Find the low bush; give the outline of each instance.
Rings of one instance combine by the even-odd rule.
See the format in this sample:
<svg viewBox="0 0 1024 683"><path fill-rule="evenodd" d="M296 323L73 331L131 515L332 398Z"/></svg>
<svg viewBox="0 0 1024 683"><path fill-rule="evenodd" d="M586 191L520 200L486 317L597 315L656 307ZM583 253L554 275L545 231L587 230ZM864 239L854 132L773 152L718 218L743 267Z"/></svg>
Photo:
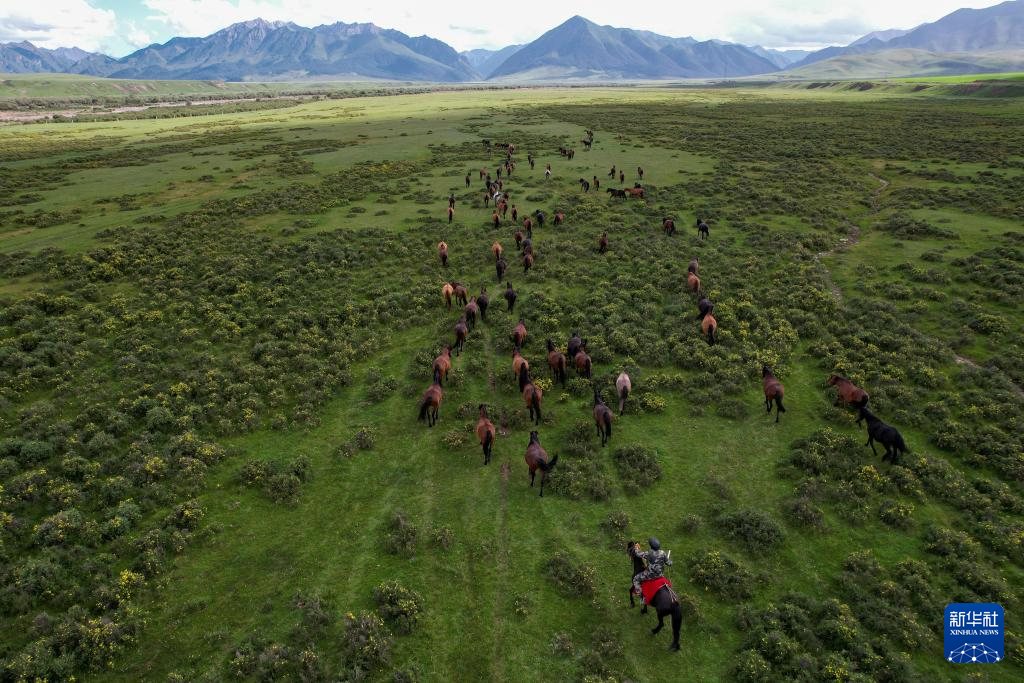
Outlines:
<svg viewBox="0 0 1024 683"><path fill-rule="evenodd" d="M615 464L626 491L630 493L637 493L642 489L651 486L661 475L661 469L654 451L641 445L631 445L617 448L613 453L612 459Z"/></svg>
<svg viewBox="0 0 1024 683"><path fill-rule="evenodd" d="M414 629L420 618L423 607L422 597L416 592L406 588L396 581L390 581L378 585L374 590L373 596L379 611L385 620L393 625L397 633L404 634L410 633Z"/></svg>

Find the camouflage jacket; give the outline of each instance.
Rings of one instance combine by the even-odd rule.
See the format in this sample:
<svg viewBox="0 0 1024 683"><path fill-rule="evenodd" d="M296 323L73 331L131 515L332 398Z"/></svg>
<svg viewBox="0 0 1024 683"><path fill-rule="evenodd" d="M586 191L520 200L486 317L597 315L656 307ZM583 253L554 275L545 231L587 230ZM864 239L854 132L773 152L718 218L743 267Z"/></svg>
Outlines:
<svg viewBox="0 0 1024 683"><path fill-rule="evenodd" d="M647 572L649 576L658 577L663 575L665 565L669 563L668 554L664 551L659 550L657 551L652 550L648 551L643 551L636 553L637 557L644 559L648 563Z"/></svg>

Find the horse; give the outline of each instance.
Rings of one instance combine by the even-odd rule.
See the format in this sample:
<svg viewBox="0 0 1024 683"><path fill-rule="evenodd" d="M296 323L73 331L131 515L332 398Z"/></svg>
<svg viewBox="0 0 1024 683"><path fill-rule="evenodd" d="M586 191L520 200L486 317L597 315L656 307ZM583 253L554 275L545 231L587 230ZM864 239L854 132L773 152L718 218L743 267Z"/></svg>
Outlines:
<svg viewBox="0 0 1024 683"><path fill-rule="evenodd" d="M860 406L858 414L857 425L859 426L862 420L867 420L867 427L868 439L865 445L870 446L873 452L877 457L877 452L874 446L876 440L885 447L885 452L882 457L883 462L888 458L893 465L897 464L900 455L909 452L901 434L893 427L885 423L864 406Z"/></svg>
<svg viewBox="0 0 1024 683"><path fill-rule="evenodd" d="M663 229L667 236L673 236L676 231L674 220L670 218L665 218L663 222Z"/></svg>
<svg viewBox="0 0 1024 683"><path fill-rule="evenodd" d="M486 292L486 288L481 286L481 293L476 297L476 301L479 308L481 321L485 321L487 308L489 307L489 298Z"/></svg>
<svg viewBox="0 0 1024 683"><path fill-rule="evenodd" d="M495 264L497 279L499 283L504 277L504 275L508 267L507 261L503 257L498 259Z"/></svg>
<svg viewBox="0 0 1024 683"><path fill-rule="evenodd" d="M628 374L624 371L618 375L616 382L616 389L619 399L618 412L620 416L623 414L625 404L631 391L631 380Z"/></svg>
<svg viewBox="0 0 1024 683"><path fill-rule="evenodd" d="M695 319L697 320L701 320L713 311L714 305L708 298L702 298L698 303L698 314Z"/></svg>
<svg viewBox="0 0 1024 683"><path fill-rule="evenodd" d="M588 139L581 139L581 141L580 141L585 147L587 151L590 151L593 141Z"/></svg>
<svg viewBox="0 0 1024 683"><path fill-rule="evenodd" d="M543 497L543 490L547 475L556 464L559 456L557 454L549 460L547 453L540 444L539 439L538 431L531 431L530 438L525 455L526 464L528 465L530 477L530 486L534 487L535 474L538 467L542 472L542 477L539 497Z"/></svg>
<svg viewBox="0 0 1024 683"><path fill-rule="evenodd" d="M705 335L709 345L714 345L716 342L715 337L717 330L717 321L709 311L703 318L701 325L702 333Z"/></svg>
<svg viewBox="0 0 1024 683"><path fill-rule="evenodd" d="M687 276L687 281L688 289L695 294L699 293L700 289L700 280L698 276L693 272L689 272Z"/></svg>
<svg viewBox="0 0 1024 683"><path fill-rule="evenodd" d="M438 242L438 250L440 259L443 267L447 267L448 257L448 245L444 241Z"/></svg>
<svg viewBox="0 0 1024 683"><path fill-rule="evenodd" d="M606 405L596 387L594 390L594 398L593 415L601 442L602 448L609 442L612 435L612 427L613 415L611 409Z"/></svg>
<svg viewBox="0 0 1024 683"><path fill-rule="evenodd" d="M592 361L590 356L586 353L585 346L585 339L581 347L574 357L574 362L578 375L590 379L592 374Z"/></svg>
<svg viewBox="0 0 1024 683"><path fill-rule="evenodd" d="M503 295L507 303L507 310L510 314L513 311L517 296L510 281L508 281L507 284L506 289Z"/></svg>
<svg viewBox="0 0 1024 683"><path fill-rule="evenodd" d="M472 331L475 327L477 315L479 311L479 307L475 297L468 301L464 308L464 317L467 322L469 331Z"/></svg>
<svg viewBox="0 0 1024 683"><path fill-rule="evenodd" d="M514 347L521 347L527 338L527 330L524 321L521 317L517 325L514 329L511 335L511 339Z"/></svg>
<svg viewBox="0 0 1024 683"><path fill-rule="evenodd" d="M492 215L492 219L494 228L500 228L500 218L499 214L497 210L495 210Z"/></svg>
<svg viewBox="0 0 1024 683"><path fill-rule="evenodd" d="M643 168L639 166L637 168L637 172L640 180L643 180L644 172Z"/></svg>
<svg viewBox="0 0 1024 683"><path fill-rule="evenodd" d="M624 191L627 196L641 199L645 199L645 190L642 188L626 188Z"/></svg>
<svg viewBox="0 0 1024 683"><path fill-rule="evenodd" d="M517 250L519 250L524 239L524 233L522 229L517 229L514 234ZM532 236L532 223L528 217L523 222L523 226Z"/></svg>
<svg viewBox="0 0 1024 683"><path fill-rule="evenodd" d="M532 382L528 369L522 369L519 378L523 399L529 410L529 418L539 425L541 420L542 390Z"/></svg>
<svg viewBox="0 0 1024 683"><path fill-rule="evenodd" d="M493 445L496 434L495 425L488 419L486 404L479 404L479 418L475 430L481 444L483 451L485 465L489 464L491 458Z"/></svg>
<svg viewBox="0 0 1024 683"><path fill-rule="evenodd" d="M698 235L702 240L706 240L709 236L709 227L707 223L703 221L699 221L697 227L698 231Z"/></svg>
<svg viewBox="0 0 1024 683"><path fill-rule="evenodd" d="M524 276L528 272L533 265L534 258L532 253L525 253L523 259Z"/></svg>
<svg viewBox="0 0 1024 683"><path fill-rule="evenodd" d="M664 625L664 618L671 615L673 638L671 649L676 651L680 650L679 637L682 620L682 613L681 608L670 587L665 585L651 598L649 606L653 607L658 618L658 626L652 630L652 634L658 634ZM644 571L645 567L642 559L636 555L636 541L629 541L627 545L627 551L633 563L633 576ZM630 607L635 607L632 579L629 586ZM646 613L648 606L646 603L641 610L641 615Z"/></svg>
<svg viewBox="0 0 1024 683"><path fill-rule="evenodd" d="M533 215L536 219L538 227L543 227L546 219L546 214L540 210L536 210Z"/></svg>
<svg viewBox="0 0 1024 683"><path fill-rule="evenodd" d="M422 421L426 420L428 427L434 426L438 420L439 407L443 397L443 391L440 384L440 376L439 371L435 370L433 384L424 394L420 404L419 411L418 420Z"/></svg>
<svg viewBox="0 0 1024 683"><path fill-rule="evenodd" d="M461 355L461 352L464 346L465 341L468 335L468 329L465 318L463 317L456 323L455 328L456 343L455 347L457 355Z"/></svg>
<svg viewBox="0 0 1024 683"><path fill-rule="evenodd" d="M598 250L599 254L605 254L607 251L609 243L606 231L599 239Z"/></svg>
<svg viewBox="0 0 1024 683"><path fill-rule="evenodd" d="M841 403L848 405L852 405L858 409L866 406L869 400L869 396L867 392L853 384L850 380L837 374L832 374L827 381L827 386L835 386L837 389L837 396L833 405L838 405Z"/></svg>
<svg viewBox="0 0 1024 683"><path fill-rule="evenodd" d="M512 355L512 366L514 377L519 383L519 389L521 392L524 388L524 383L523 379L525 376L524 369L527 373L529 369L529 363L521 354L520 349L517 345L513 350Z"/></svg>
<svg viewBox="0 0 1024 683"><path fill-rule="evenodd" d="M547 360L552 373L553 378L565 387L567 363L566 356L556 349L551 339L547 339L547 347L548 353Z"/></svg>
<svg viewBox="0 0 1024 683"><path fill-rule="evenodd" d="M578 181L583 192L590 192L590 182L583 178L580 178Z"/></svg>
<svg viewBox="0 0 1024 683"><path fill-rule="evenodd" d="M624 171L620 169L619 174L619 180L620 184L624 182L625 176Z"/></svg>
<svg viewBox="0 0 1024 683"><path fill-rule="evenodd" d="M455 296L456 304L466 305L468 302L468 291L465 286L457 282L453 282L453 291Z"/></svg>
<svg viewBox="0 0 1024 683"><path fill-rule="evenodd" d="M605 191L610 194L612 198L617 198L624 199L626 198L626 194L625 190L617 189L613 188L609 188Z"/></svg>
<svg viewBox="0 0 1024 683"><path fill-rule="evenodd" d="M445 282L442 286L441 292L446 304L446 308L450 311L452 304L452 296L454 292L453 286L449 283Z"/></svg>
<svg viewBox="0 0 1024 683"><path fill-rule="evenodd" d="M557 212L554 214L553 225L557 226L564 222L565 218L565 214L562 212Z"/></svg>
<svg viewBox="0 0 1024 683"><path fill-rule="evenodd" d="M525 254L529 254L534 255L533 247L532 238L528 237L523 242L522 246L522 250Z"/></svg>
<svg viewBox="0 0 1024 683"><path fill-rule="evenodd" d="M699 257L695 257L689 262L688 269L688 273L691 273L698 276L699 264Z"/></svg>
<svg viewBox="0 0 1024 683"><path fill-rule="evenodd" d="M608 174L608 177L610 177L614 178L616 174L616 167L617 166L613 165L610 170Z"/></svg>
<svg viewBox="0 0 1024 683"><path fill-rule="evenodd" d="M443 386L443 382L448 372L452 366L451 357L452 346L446 345L439 356L435 360L432 366L432 374L439 374L440 382Z"/></svg>
<svg viewBox="0 0 1024 683"><path fill-rule="evenodd" d="M763 387L765 398L766 411L770 415L772 408L772 402L774 401L776 408L776 423L778 423L781 413L787 411L783 405L784 389L783 385L774 375L768 366L764 365L762 370L763 380Z"/></svg>
<svg viewBox="0 0 1024 683"><path fill-rule="evenodd" d="M571 359L574 363L576 355L584 343L577 332L574 331L567 344L567 358Z"/></svg>
<svg viewBox="0 0 1024 683"><path fill-rule="evenodd" d="M450 225L453 221L454 213L455 212L454 207L449 206L447 210L448 214L448 222Z"/></svg>

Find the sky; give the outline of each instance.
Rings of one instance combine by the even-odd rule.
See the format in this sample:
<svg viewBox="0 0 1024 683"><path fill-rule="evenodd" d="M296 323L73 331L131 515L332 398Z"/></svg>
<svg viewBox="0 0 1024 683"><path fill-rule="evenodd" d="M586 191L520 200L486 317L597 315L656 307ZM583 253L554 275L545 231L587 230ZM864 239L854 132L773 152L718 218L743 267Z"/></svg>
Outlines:
<svg viewBox="0 0 1024 683"><path fill-rule="evenodd" d="M430 2L340 0L0 0L0 42L27 40L43 48L78 47L119 57L157 41L161 43L175 36L206 36L234 22L257 18L291 21L307 27L338 22L370 22L415 36L425 34L444 41L458 50L499 47L529 41L578 13L597 23L651 31L675 37L691 36L699 40L716 39L774 48L814 48L848 43L873 30L910 27L939 18L960 7L982 8L996 4L996 0L846 0L840 4L829 0L720 0L700 3L686 0L647 0L640 11L625 12L626 3L553 0L515 0L499 4L475 0L434 0Z"/></svg>

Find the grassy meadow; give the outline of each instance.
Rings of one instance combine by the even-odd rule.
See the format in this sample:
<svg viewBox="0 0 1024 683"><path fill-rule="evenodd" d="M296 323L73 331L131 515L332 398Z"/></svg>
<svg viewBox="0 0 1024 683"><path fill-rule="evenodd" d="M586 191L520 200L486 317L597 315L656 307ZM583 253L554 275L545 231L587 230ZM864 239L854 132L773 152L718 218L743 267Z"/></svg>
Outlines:
<svg viewBox="0 0 1024 683"><path fill-rule="evenodd" d="M1024 110L1010 100L787 88L587 88L432 93L316 101L270 110L181 118L0 126L0 680L193 681L250 680L1012 681L1024 676L1024 437ZM631 564L623 544L653 535L673 554L669 575L684 604L681 654L669 652L670 633L650 634L656 619L627 607ZM976 670L943 659L942 611L949 602L1000 602L1008 614L1005 661ZM439 289L450 279L492 299L449 377L437 427L416 422L416 406L460 312L446 310ZM494 228L478 170L498 168L505 155L481 140L515 143L516 171L504 182L521 216L543 209L549 221L534 232L535 265L524 275L509 219ZM824 380L836 370L870 391L872 410L903 433L911 452L894 466L871 454L850 410L836 407ZM530 333L523 351L545 393L543 422L532 428L512 373L510 332L521 317ZM555 385L546 366L545 339L563 348L574 330L587 339L595 374ZM613 403L615 377L625 368L635 390L607 448L593 434L592 387ZM694 256L720 327L716 346L702 338L685 272ZM523 453L534 427L549 454L560 456L542 499L529 484ZM778 424L764 410L760 367L767 362L786 386L786 410ZM492 463L485 467L473 429L482 402L499 429ZM508 314L489 247L503 244L519 302ZM636 183L643 166L646 199L622 201L604 191ZM710 222L710 240L699 241L693 226L698 215ZM596 176L602 186L585 194L576 180ZM436 256L441 239L451 247L446 270ZM449 192L458 200L452 225L445 214ZM672 237L660 228L670 215L679 229Z"/></svg>

